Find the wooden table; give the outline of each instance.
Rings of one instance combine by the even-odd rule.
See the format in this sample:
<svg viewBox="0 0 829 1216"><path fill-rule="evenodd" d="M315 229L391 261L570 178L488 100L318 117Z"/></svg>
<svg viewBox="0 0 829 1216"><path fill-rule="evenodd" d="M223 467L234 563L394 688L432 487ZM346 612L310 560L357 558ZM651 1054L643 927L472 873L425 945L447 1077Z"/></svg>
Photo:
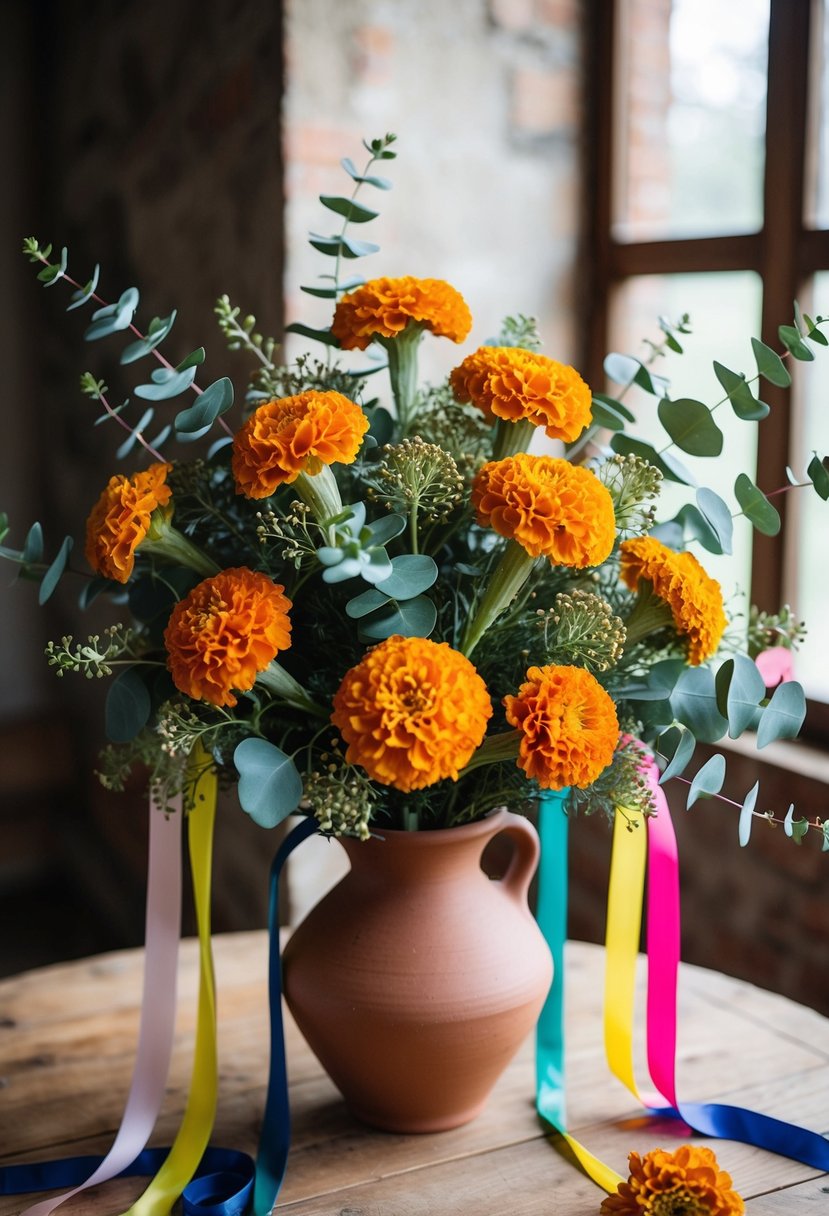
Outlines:
<svg viewBox="0 0 829 1216"><path fill-rule="evenodd" d="M289 1019L287 1031L295 1139L278 1211L303 1216L596 1216L603 1194L541 1136L532 1105L533 1072L532 1044L528 1041L498 1085L483 1115L466 1127L448 1133L411 1137L372 1132L354 1121ZM142 970L142 951L126 951L35 971L0 983L0 1163L106 1151L120 1120L134 1055ZM679 1090L687 1099L727 1099L829 1132L829 1021L784 999L703 969L682 968ZM603 1061L600 1016L602 953L598 946L568 945L568 1054L570 1119L573 1132L597 1154L621 1170L631 1149L642 1151L672 1143L668 1129L649 1126L626 1091L607 1072ZM215 943L219 998L221 1094L214 1142L254 1152L263 1105L267 1066L266 939L262 932L218 937ZM753 1216L829 1211L829 1175L737 1143L712 1142ZM195 943L183 944L176 1044L167 1100L152 1143L169 1144L182 1110L190 1068L197 976ZM140 1180L115 1180L64 1205L61 1214L118 1213L141 1191ZM0 1197L0 1216L18 1216L24 1201Z"/></svg>

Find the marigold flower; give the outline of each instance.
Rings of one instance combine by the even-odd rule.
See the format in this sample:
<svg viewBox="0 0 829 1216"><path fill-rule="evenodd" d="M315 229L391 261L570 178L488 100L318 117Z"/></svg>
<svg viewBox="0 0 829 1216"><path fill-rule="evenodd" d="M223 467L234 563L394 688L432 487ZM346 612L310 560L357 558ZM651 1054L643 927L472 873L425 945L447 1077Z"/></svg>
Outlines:
<svg viewBox="0 0 829 1216"><path fill-rule="evenodd" d="M394 339L411 323L458 343L466 338L471 328L472 320L468 306L459 292L445 281L404 276L399 278L380 278L368 282L342 297L336 308L331 329L343 349L365 349L374 338Z"/></svg>
<svg viewBox="0 0 829 1216"><path fill-rule="evenodd" d="M501 535L517 541L531 557L545 556L555 564L578 568L598 565L610 555L615 539L615 521L612 500L609 493L592 472L563 459L519 453L484 465L474 479L471 499L480 525L491 527Z"/></svg>
<svg viewBox="0 0 829 1216"><path fill-rule="evenodd" d="M701 1146L683 1145L673 1153L662 1149L651 1151L642 1157L634 1151L629 1154L630 1180L619 1184L617 1194L606 1197L601 1206L602 1216L675 1216L678 1212L686 1216L739 1216L746 1211L742 1198L733 1190L731 1176L720 1169L715 1155L711 1149Z"/></svg>
<svg viewBox="0 0 829 1216"><path fill-rule="evenodd" d="M677 631L688 640L688 664L697 666L715 653L727 625L720 584L708 575L691 552L674 552L653 537L640 537L624 541L620 546L621 576L631 590L636 590L640 580L650 583L656 596L669 606Z"/></svg>
<svg viewBox="0 0 829 1216"><path fill-rule="evenodd" d="M445 643L393 635L368 652L360 662L346 673L334 698L334 711L331 717L347 744L346 761L362 766L373 780L406 792L427 787L443 779L456 777L483 739L492 709L485 683L469 660Z"/></svg>
<svg viewBox="0 0 829 1216"><path fill-rule="evenodd" d="M541 668L531 667L517 695L504 697L507 721L521 732L517 764L544 789L560 789L570 786L585 788L611 763L619 735L619 727L614 702L607 692L589 672L580 667L548 665Z"/></svg>
<svg viewBox="0 0 829 1216"><path fill-rule="evenodd" d="M225 570L202 581L174 608L164 635L170 669L176 687L191 698L207 701L217 706L234 706L237 700L232 690L247 691L253 686L258 673L264 671L279 652L290 647L291 624L288 615L292 603L283 593L284 589L265 575L242 566Z"/></svg>
<svg viewBox="0 0 829 1216"><path fill-rule="evenodd" d="M359 406L338 392L311 390L294 396L271 400L258 407L237 433L233 442L232 467L238 493L254 499L270 497L282 483L292 483L302 473L312 476L328 465L335 463L353 463L369 424L368 419Z"/></svg>
<svg viewBox="0 0 829 1216"><path fill-rule="evenodd" d="M498 418L513 422L528 420L536 426L543 426L548 437L569 442L577 438L591 420L593 394L575 369L536 352L516 347L483 346L465 359L450 375L450 383L458 402L475 404L491 420Z"/></svg>
<svg viewBox="0 0 829 1216"><path fill-rule="evenodd" d="M146 470L137 472L130 477L122 474L113 475L87 518L85 554L90 565L99 575L125 584L133 573L135 553L149 530L152 513L160 506L166 506L171 498L171 489L166 483L166 477L173 467L169 463L156 462Z"/></svg>

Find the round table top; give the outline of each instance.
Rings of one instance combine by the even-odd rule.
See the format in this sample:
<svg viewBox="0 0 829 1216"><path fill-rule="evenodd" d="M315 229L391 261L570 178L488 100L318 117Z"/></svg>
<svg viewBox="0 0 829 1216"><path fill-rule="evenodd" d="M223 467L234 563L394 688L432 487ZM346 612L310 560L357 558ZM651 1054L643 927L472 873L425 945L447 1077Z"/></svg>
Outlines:
<svg viewBox="0 0 829 1216"><path fill-rule="evenodd" d="M482 1116L464 1128L437 1134L406 1136L375 1132L356 1123L287 1015L285 1019L294 1140L279 1205L295 1216L507 1216L597 1214L603 1193L543 1137L533 1109L533 1050L529 1039L499 1082ZM107 1151L119 1124L134 1062L144 952L129 950L48 967L0 982L0 1164ZM780 997L702 968L681 967L678 1087L684 1100L717 1100L740 1104L825 1132L829 1131L829 1020ZM603 1055L601 1002L603 951L595 945L567 943L567 1038L568 1106L571 1131L597 1155L623 1173L628 1152L676 1145L669 1126L650 1123L628 1092L608 1073ZM214 942L218 992L220 1096L213 1143L255 1153L268 1069L267 940L263 932L221 935ZM818 1202L827 1207L828 1176L808 1167L735 1142L710 1142L753 1216L817 1211ZM194 1031L198 965L196 942L182 944L176 1042L165 1104L151 1144L170 1144L186 1099ZM144 1187L140 1179L118 1179L67 1202L59 1212L87 1216L124 1210ZM18 1216L28 1199L0 1196L0 1216Z"/></svg>

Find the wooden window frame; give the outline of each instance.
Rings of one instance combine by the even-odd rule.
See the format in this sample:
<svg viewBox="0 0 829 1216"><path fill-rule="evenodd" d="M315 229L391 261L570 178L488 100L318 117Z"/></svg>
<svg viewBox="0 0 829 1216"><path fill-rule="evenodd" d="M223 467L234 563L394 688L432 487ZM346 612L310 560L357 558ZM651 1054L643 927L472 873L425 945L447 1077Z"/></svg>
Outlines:
<svg viewBox="0 0 829 1216"><path fill-rule="evenodd" d="M757 273L762 283L761 338L777 349L777 326L791 322L792 304L814 273L829 269L829 230L809 229L804 218L809 91L815 56L810 34L821 27L813 18L818 0L770 0L766 133L762 228L753 234L622 242L613 235L614 150L622 136L616 103L618 52L623 0L586 4L585 106L587 126L585 176L587 183L585 246L590 252L586 285L583 365L591 384L604 382L603 360L608 348L609 311L614 288L636 276L751 270ZM757 482L762 488L786 483L792 402L787 391L764 382L763 396L773 410L758 431ZM751 601L768 610L777 610L785 597L786 496L777 503L783 525L777 537L753 536ZM829 744L829 703L810 700L804 736Z"/></svg>

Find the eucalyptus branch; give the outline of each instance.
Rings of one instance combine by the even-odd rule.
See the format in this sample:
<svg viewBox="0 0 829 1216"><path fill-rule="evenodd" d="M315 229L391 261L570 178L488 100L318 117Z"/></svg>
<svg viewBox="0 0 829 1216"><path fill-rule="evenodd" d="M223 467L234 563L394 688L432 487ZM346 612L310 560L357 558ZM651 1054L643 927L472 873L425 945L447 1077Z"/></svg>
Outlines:
<svg viewBox="0 0 829 1216"><path fill-rule="evenodd" d="M53 281L61 278L82 293L88 289L78 282L66 272L65 268L56 263L51 263L47 255L52 246L47 246L45 250L41 250L34 238L28 238L24 243L24 253L34 262L39 262L46 268L57 272ZM150 352L162 366L172 372L177 369L161 353L155 345ZM147 336L131 321L126 328L140 341L147 341ZM103 307L110 307L110 303L95 291L91 290L87 297ZM217 419L229 437L234 433L221 416ZM205 391L197 385L194 380L189 386L198 397Z"/></svg>
<svg viewBox="0 0 829 1216"><path fill-rule="evenodd" d="M103 407L108 415L114 420L129 434L134 435L136 439L155 460L164 463L165 457L152 446L144 437L139 429L134 430L120 414L119 408L113 408L109 403L106 396L109 387L101 380L96 380L89 371L81 374L80 383L81 391L99 402Z"/></svg>

